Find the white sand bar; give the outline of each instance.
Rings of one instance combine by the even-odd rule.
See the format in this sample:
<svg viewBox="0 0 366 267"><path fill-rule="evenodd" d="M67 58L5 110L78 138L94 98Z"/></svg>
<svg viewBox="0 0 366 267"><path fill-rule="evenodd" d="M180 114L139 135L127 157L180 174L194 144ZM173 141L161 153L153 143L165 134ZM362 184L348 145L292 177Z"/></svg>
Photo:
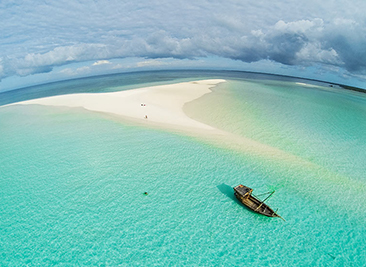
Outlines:
<svg viewBox="0 0 366 267"><path fill-rule="evenodd" d="M86 93L54 96L15 103L18 104L35 104L52 106L75 107L83 108L92 111L115 114L133 119L142 120L159 124L170 125L175 127L179 126L200 129L213 130L212 127L194 120L187 116L183 111L183 105L212 91L209 89L226 80L212 79L209 80L204 80L167 85L157 86L110 93Z"/></svg>

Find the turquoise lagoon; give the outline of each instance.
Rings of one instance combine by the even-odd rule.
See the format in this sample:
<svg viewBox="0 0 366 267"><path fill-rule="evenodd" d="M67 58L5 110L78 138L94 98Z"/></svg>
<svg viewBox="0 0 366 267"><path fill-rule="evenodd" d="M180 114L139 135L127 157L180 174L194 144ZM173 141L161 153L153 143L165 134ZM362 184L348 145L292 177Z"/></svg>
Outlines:
<svg viewBox="0 0 366 267"><path fill-rule="evenodd" d="M0 266L245 266L364 266L366 241L366 199L366 95L328 86L322 83L272 76L227 72L158 72L104 76L57 83L0 94L1 105L29 98L76 92L99 92L125 90L150 85L210 78L222 78L228 81L214 88L213 92L186 105L186 112L196 119L224 130L279 150L294 160L288 160L275 154L260 154L210 141L202 137L186 136L182 133L149 128L124 122L112 117L79 109L58 108L32 105L0 107ZM277 191L268 203L280 213L287 221L261 216L247 210L234 198L232 187L241 183L253 187L257 194L273 190Z"/></svg>

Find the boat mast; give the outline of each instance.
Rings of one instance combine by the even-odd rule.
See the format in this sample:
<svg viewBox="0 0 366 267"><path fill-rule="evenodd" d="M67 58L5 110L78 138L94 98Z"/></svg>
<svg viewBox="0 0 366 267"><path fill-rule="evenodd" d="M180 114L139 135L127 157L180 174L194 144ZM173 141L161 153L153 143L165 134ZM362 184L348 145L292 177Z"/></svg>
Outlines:
<svg viewBox="0 0 366 267"><path fill-rule="evenodd" d="M268 199L274 194L275 190L272 192L271 193L271 194L261 202L261 204L255 209L257 210L262 206L267 199Z"/></svg>

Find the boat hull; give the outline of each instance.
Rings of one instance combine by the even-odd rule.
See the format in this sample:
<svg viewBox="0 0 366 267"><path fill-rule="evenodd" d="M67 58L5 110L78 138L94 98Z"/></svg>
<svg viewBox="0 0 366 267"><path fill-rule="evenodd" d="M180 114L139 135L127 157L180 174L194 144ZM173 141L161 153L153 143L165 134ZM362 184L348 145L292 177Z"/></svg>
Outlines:
<svg viewBox="0 0 366 267"><path fill-rule="evenodd" d="M253 190L251 188L241 185L237 185L239 186L234 187L234 193L237 199L244 205L251 210L257 213L264 215L268 217L276 217L283 218L280 216L267 205L262 201L258 199L251 194Z"/></svg>
<svg viewBox="0 0 366 267"><path fill-rule="evenodd" d="M248 208L257 213L270 217L279 217L269 206L261 202L252 196L247 197L243 197L236 193L234 193L237 199L244 205Z"/></svg>

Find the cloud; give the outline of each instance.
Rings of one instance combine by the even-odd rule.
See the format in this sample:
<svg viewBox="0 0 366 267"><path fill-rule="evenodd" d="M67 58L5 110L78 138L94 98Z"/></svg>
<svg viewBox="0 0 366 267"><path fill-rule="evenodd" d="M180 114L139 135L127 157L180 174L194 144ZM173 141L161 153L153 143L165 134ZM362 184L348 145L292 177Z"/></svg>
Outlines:
<svg viewBox="0 0 366 267"><path fill-rule="evenodd" d="M241 37L240 40L234 39L231 43L230 47L232 52L229 54L217 52L224 57L229 57L248 62L252 62L264 59L272 60L287 65L307 66L316 64L333 65L342 67L351 72L359 71L361 73L366 73L366 51L361 47L366 47L366 32L364 28L354 23L352 28L346 27L343 23L349 24L351 20L343 21L336 21L325 23L320 19L311 20L302 20L287 23L281 20L271 27L266 30L262 29L250 32L251 34Z"/></svg>
<svg viewBox="0 0 366 267"><path fill-rule="evenodd" d="M146 59L145 64L159 64L159 60L164 58L187 59L215 56L246 62L272 61L289 66L306 67L316 65L332 66L341 68L353 74L366 74L366 28L365 1L354 0L352 6L345 0L334 1L328 0L321 1L309 0L306 7L300 7L296 1L279 1L264 0L257 4L247 0L240 1L232 0L223 2L218 0L208 2L204 0L169 1L162 4L158 0L142 1L138 3L102 0L91 3L85 0L76 1L61 0L48 3L25 1L18 5L11 5L5 1L0 3L0 16L2 20L0 32L4 33L0 38L0 78L17 75L22 76L53 71L54 66L61 66L76 62L93 61L92 67L109 64L111 59L131 57L138 57Z"/></svg>
<svg viewBox="0 0 366 267"><path fill-rule="evenodd" d="M164 62L157 60L145 60L147 61L142 61L137 63L137 67L155 66L158 66L165 65L165 62Z"/></svg>
<svg viewBox="0 0 366 267"><path fill-rule="evenodd" d="M112 66L112 70L121 69L126 68L126 69L130 67L126 66L125 66L121 64L116 64Z"/></svg>
<svg viewBox="0 0 366 267"><path fill-rule="evenodd" d="M95 66L109 64L111 64L111 62L107 60L100 60L95 62L91 65Z"/></svg>
<svg viewBox="0 0 366 267"><path fill-rule="evenodd" d="M89 73L90 71L90 67L86 66L82 67L76 69L76 73L80 74L81 73Z"/></svg>
<svg viewBox="0 0 366 267"><path fill-rule="evenodd" d="M86 66L82 67L81 67L74 69L70 68L66 68L59 71L59 73L69 76L76 76L82 74L86 74L90 73L91 70L90 67Z"/></svg>
<svg viewBox="0 0 366 267"><path fill-rule="evenodd" d="M155 67L162 66L166 65L165 66L170 64L170 62L159 60L154 59L152 60L148 60L137 62L136 67L140 68L143 67Z"/></svg>
<svg viewBox="0 0 366 267"><path fill-rule="evenodd" d="M105 45L97 44L81 44L81 45L58 47L48 52L43 54L37 53L33 53L27 54L22 58L16 58L9 56L6 57L4 61L5 62L6 74L10 76L15 74L21 76L26 76L31 74L47 72L51 71L53 67L67 64L73 62L77 62L89 60L90 58L101 57L109 56Z"/></svg>
<svg viewBox="0 0 366 267"><path fill-rule="evenodd" d="M75 75L75 71L73 69L69 68L66 68L59 71L61 74L64 74L68 76L72 76Z"/></svg>

